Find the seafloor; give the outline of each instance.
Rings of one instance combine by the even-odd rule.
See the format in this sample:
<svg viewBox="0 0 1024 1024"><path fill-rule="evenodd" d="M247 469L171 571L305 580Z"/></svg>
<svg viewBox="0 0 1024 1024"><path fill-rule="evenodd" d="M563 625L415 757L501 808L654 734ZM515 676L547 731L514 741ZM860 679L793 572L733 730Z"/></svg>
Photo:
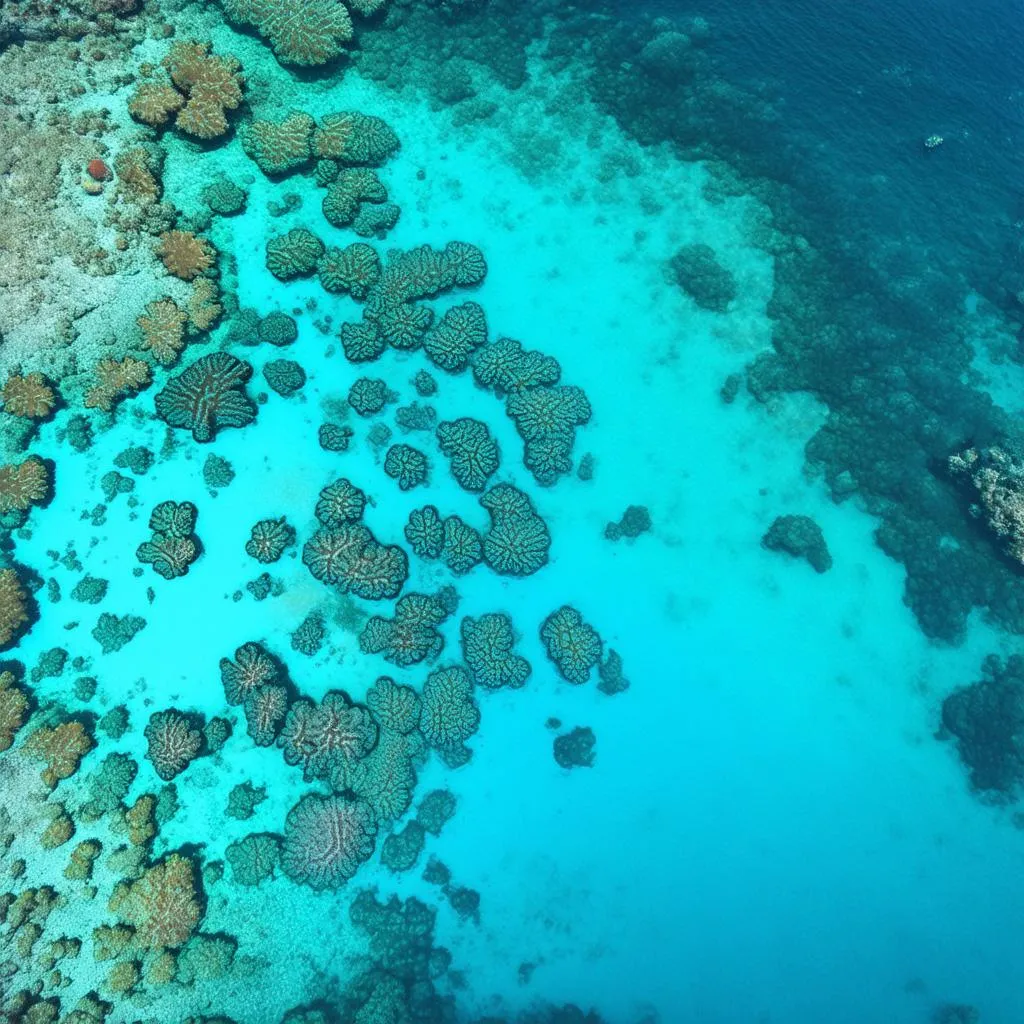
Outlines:
<svg viewBox="0 0 1024 1024"><path fill-rule="evenodd" d="M352 2L354 29L338 0L76 1L61 9L21 0L0 15L0 508L5 539L0 591L0 1016L4 1021L400 1024L404 1022L1018 1024L1022 1017L1024 664L1014 657L1024 625L1024 471L1017 446L1019 293L1013 280L956 276L959 238L920 266L864 244L801 186L808 154L766 141L783 129L770 95L722 78L715 24L689 11L655 19L617 6L406 0Z"/></svg>

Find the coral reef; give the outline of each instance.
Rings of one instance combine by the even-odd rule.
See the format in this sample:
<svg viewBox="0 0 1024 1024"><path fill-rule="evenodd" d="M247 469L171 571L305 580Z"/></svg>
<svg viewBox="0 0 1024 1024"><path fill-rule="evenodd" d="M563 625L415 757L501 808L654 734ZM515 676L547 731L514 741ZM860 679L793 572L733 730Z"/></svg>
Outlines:
<svg viewBox="0 0 1024 1024"><path fill-rule="evenodd" d="M391 128L381 118L356 112L336 112L323 117L313 136L312 143L313 152L318 158L333 160L345 165L361 165L378 166L386 162L399 148L399 140Z"/></svg>
<svg viewBox="0 0 1024 1024"><path fill-rule="evenodd" d="M460 632L463 657L475 683L488 689L497 689L503 687L518 688L524 685L531 672L531 666L526 659L514 653L515 636L511 619L504 613L487 613L475 619L467 616L461 621Z"/></svg>
<svg viewBox="0 0 1024 1024"><path fill-rule="evenodd" d="M942 704L942 724L947 733L955 738L959 755L968 770L972 786L977 790L1006 799L1016 795L1024 779L1024 657L1015 654L1004 661L992 655L983 662L981 680L952 692Z"/></svg>
<svg viewBox="0 0 1024 1024"><path fill-rule="evenodd" d="M270 239L266 246L266 267L278 280L288 281L297 277L310 275L316 271L317 265L325 250L324 243L306 228L293 228L283 235Z"/></svg>
<svg viewBox="0 0 1024 1024"><path fill-rule="evenodd" d="M346 358L352 362L369 362L378 359L387 346L387 340L376 324L367 320L359 323L345 322L340 329L340 338Z"/></svg>
<svg viewBox="0 0 1024 1024"><path fill-rule="evenodd" d="M438 425L436 434L441 451L448 457L452 474L461 487L472 492L483 492L489 479L498 469L500 460L498 446L491 436L486 424L473 418L461 418L453 421L444 421Z"/></svg>
<svg viewBox="0 0 1024 1024"><path fill-rule="evenodd" d="M100 359L93 369L94 385L84 395L83 403L86 408L96 408L109 413L119 401L136 394L148 387L152 379L150 366L146 362L129 357L119 360L108 358Z"/></svg>
<svg viewBox="0 0 1024 1024"><path fill-rule="evenodd" d="M198 756L203 745L203 733L195 727L189 717L173 709L152 714L144 731L148 744L147 756L159 777L165 781L169 781L185 770L192 761Z"/></svg>
<svg viewBox="0 0 1024 1024"><path fill-rule="evenodd" d="M218 664L227 702L231 705L241 705L247 698L261 687L278 682L280 675L280 668L277 662L262 645L248 641L235 650L234 661L223 657Z"/></svg>
<svg viewBox="0 0 1024 1024"><path fill-rule="evenodd" d="M366 702L369 709L382 728L404 735L409 733L417 727L420 711L420 704L418 695L412 687L401 685L389 677L383 676L377 679L367 692Z"/></svg>
<svg viewBox="0 0 1024 1024"><path fill-rule="evenodd" d="M178 949L189 940L202 919L203 909L194 864L189 858L173 852L166 859L151 866L137 880L117 891L111 901L111 909L124 921L134 927L134 942L144 950Z"/></svg>
<svg viewBox="0 0 1024 1024"><path fill-rule="evenodd" d="M157 573L167 580L186 575L190 567L199 556L200 547L194 530L198 514L197 508L189 502L164 501L155 507L149 521L149 527L152 532L150 539L140 544L136 551L136 558L144 564L150 564Z"/></svg>
<svg viewBox="0 0 1024 1024"><path fill-rule="evenodd" d="M280 861L281 845L277 837L267 834L250 834L239 840L229 844L225 850L225 858L231 869L233 881L242 886L257 886L272 877Z"/></svg>
<svg viewBox="0 0 1024 1024"><path fill-rule="evenodd" d="M402 817L411 804L417 780L416 770L425 761L426 749L419 732L403 735L386 729L381 731L377 746L367 757L349 765L338 765L332 774L331 785L337 791L350 790L369 804L380 823L390 823Z"/></svg>
<svg viewBox="0 0 1024 1024"><path fill-rule="evenodd" d="M215 265L216 252L209 241L189 231L173 230L161 234L158 254L168 272L174 276L186 281L191 281Z"/></svg>
<svg viewBox="0 0 1024 1024"><path fill-rule="evenodd" d="M567 733L557 736L553 743L553 753L555 761L564 769L571 769L577 767L592 767L596 756L594 748L596 744L596 737L592 729L588 727L577 727Z"/></svg>
<svg viewBox="0 0 1024 1024"><path fill-rule="evenodd" d="M12 374L7 378L0 393L4 410L13 415L34 420L43 420L49 417L56 407L57 397L55 390L41 373L34 372L26 375Z"/></svg>
<svg viewBox="0 0 1024 1024"><path fill-rule="evenodd" d="M377 543L368 529L360 524L347 524L336 529L319 529L303 547L303 561L314 577L326 583L337 585L342 592L348 592L368 600L391 599L399 593L408 575L408 562L404 551L399 547Z"/></svg>
<svg viewBox="0 0 1024 1024"><path fill-rule="evenodd" d="M264 564L276 562L295 541L295 532L283 516L279 518L262 520L254 524L251 530L249 539L245 545L246 554Z"/></svg>
<svg viewBox="0 0 1024 1024"><path fill-rule="evenodd" d="M483 546L479 533L457 516L448 516L443 523L444 539L441 556L446 566L456 575L465 575L483 560Z"/></svg>
<svg viewBox="0 0 1024 1024"><path fill-rule="evenodd" d="M247 733L257 746L271 746L276 742L286 717L289 707L288 692L283 685L259 685L246 695L243 706L247 724Z"/></svg>
<svg viewBox="0 0 1024 1024"><path fill-rule="evenodd" d="M407 444L396 444L389 448L385 457L384 470L387 475L398 482L400 488L404 491L420 485L426 485L428 478L428 464L426 456L423 452Z"/></svg>
<svg viewBox="0 0 1024 1024"><path fill-rule="evenodd" d="M380 279L381 263L376 251L367 243L357 242L342 248L333 247L326 249L317 264L318 279L325 290L334 293L347 293L356 299L364 299Z"/></svg>
<svg viewBox="0 0 1024 1024"><path fill-rule="evenodd" d="M292 343L298 338L298 328L295 319L280 311L275 311L260 320L257 330L258 340L281 347Z"/></svg>
<svg viewBox="0 0 1024 1024"><path fill-rule="evenodd" d="M451 613L450 605L441 597L409 592L396 603L394 617L389 619L376 615L367 620L359 636L360 649L365 653L382 655L385 660L400 667L406 667L438 656L443 648L444 640L437 628Z"/></svg>
<svg viewBox="0 0 1024 1024"><path fill-rule="evenodd" d="M216 352L202 357L182 372L170 378L165 386L155 397L156 412L169 426L190 430L198 443L212 441L218 430L227 427L242 427L255 420L256 410L245 393L244 386L252 374L252 366L225 352Z"/></svg>
<svg viewBox="0 0 1024 1024"><path fill-rule="evenodd" d="M810 517L802 515L785 515L776 518L762 538L762 546L768 550L787 553L793 557L804 558L819 574L828 571L832 565L832 560L820 526Z"/></svg>
<svg viewBox="0 0 1024 1024"><path fill-rule="evenodd" d="M720 263L714 249L707 245L698 243L682 247L670 260L669 269L675 281L694 301L701 308L712 312L725 313L737 293L737 286L733 274Z"/></svg>
<svg viewBox="0 0 1024 1024"><path fill-rule="evenodd" d="M29 708L28 694L19 685L13 672L0 670L0 752L8 750L13 744L15 736L27 719Z"/></svg>
<svg viewBox="0 0 1024 1024"><path fill-rule="evenodd" d="M377 825L373 812L365 802L338 796L322 796L311 793L302 798L287 814L281 863L284 871L292 880L319 890L337 888L353 877L360 866L372 854L376 838Z"/></svg>
<svg viewBox="0 0 1024 1024"><path fill-rule="evenodd" d="M560 366L554 358L535 351L524 351L520 342L507 338L500 338L496 341L484 345L475 352L472 364L473 376L478 385L493 392L500 397L537 387L551 387L558 383L561 373Z"/></svg>
<svg viewBox="0 0 1024 1024"><path fill-rule="evenodd" d="M410 512L408 522L404 529L404 534L414 553L419 557L430 560L440 557L444 547L445 539L444 525L436 508L432 504Z"/></svg>
<svg viewBox="0 0 1024 1024"><path fill-rule="evenodd" d="M15 568L0 568L0 648L6 648L19 638L31 620L31 604L28 592L24 587Z"/></svg>
<svg viewBox="0 0 1024 1024"><path fill-rule="evenodd" d="M142 332L142 348L147 351L163 366L173 365L177 360L186 343L186 333L187 315L172 299L166 298L149 303L144 313L136 320Z"/></svg>
<svg viewBox="0 0 1024 1024"><path fill-rule="evenodd" d="M487 491L480 499L480 504L490 513L491 527L484 537L484 559L490 568L502 575L525 576L536 572L547 563L551 539L546 523L536 512L528 496L511 485L499 484Z"/></svg>
<svg viewBox="0 0 1024 1024"><path fill-rule="evenodd" d="M428 744L443 754L460 751L465 741L475 733L479 725L480 714L472 693L473 684L469 673L461 666L451 666L432 670L424 684L421 701L420 730Z"/></svg>
<svg viewBox="0 0 1024 1024"><path fill-rule="evenodd" d="M969 448L950 457L948 464L951 477L965 483L973 500L970 507L971 514L983 521L996 537L1000 538L1006 552L1015 562L1024 565L1024 460L1014 454L999 447L984 449Z"/></svg>
<svg viewBox="0 0 1024 1024"><path fill-rule="evenodd" d="M524 463L541 486L550 486L572 469L572 452L575 440L575 428L588 422L591 416L591 407L583 391L576 386L539 386L510 393L506 401L506 412L513 419L524 442Z"/></svg>
<svg viewBox="0 0 1024 1024"><path fill-rule="evenodd" d="M366 167L342 168L335 179L329 186L321 205L323 215L328 222L335 227L346 227L352 224L362 207L362 203L384 203L388 197L387 190L374 171Z"/></svg>
<svg viewBox="0 0 1024 1024"><path fill-rule="evenodd" d="M441 319L423 338L423 348L426 355L438 367L452 373L461 372L467 367L475 350L487 342L487 326L483 309L476 302L468 302L448 309Z"/></svg>
<svg viewBox="0 0 1024 1024"><path fill-rule="evenodd" d="M367 709L350 701L342 691L328 691L318 705L306 698L299 698L289 709L278 741L287 764L301 766L306 781L329 778L338 766L346 767L368 754L377 742L378 727Z"/></svg>
<svg viewBox="0 0 1024 1024"><path fill-rule="evenodd" d="M353 26L348 10L337 0L220 0L226 16L232 22L253 29L265 38L281 64L310 67L324 64L337 58L344 52L344 45L352 38Z"/></svg>
<svg viewBox="0 0 1024 1024"><path fill-rule="evenodd" d="M393 400L393 394L383 379L376 378L360 377L352 385L348 393L348 403L358 415L368 417L380 412L389 401Z"/></svg>
<svg viewBox="0 0 1024 1024"><path fill-rule="evenodd" d="M0 466L0 514L12 512L25 512L33 505L42 502L48 497L50 490L50 475L46 464L37 456L32 455L20 463Z"/></svg>
<svg viewBox="0 0 1024 1024"><path fill-rule="evenodd" d="M366 506L366 494L347 479L342 478L324 487L320 492L314 512L316 518L323 526L332 529L357 522L361 519Z"/></svg>
<svg viewBox="0 0 1024 1024"><path fill-rule="evenodd" d="M118 616L111 613L104 612L100 616L91 634L100 645L103 654L113 653L119 650L132 640L137 633L146 626L146 620L141 617L129 614Z"/></svg>
<svg viewBox="0 0 1024 1024"><path fill-rule="evenodd" d="M600 663L602 652L602 641L597 631L583 620L582 616L575 608L565 605L546 618L540 629L540 637L548 655L564 679L576 685L584 684L589 680L592 668Z"/></svg>
<svg viewBox="0 0 1024 1024"><path fill-rule="evenodd" d="M306 375L300 364L292 360L278 359L266 363L263 368L263 375L269 387L278 394L286 398L295 394L306 384Z"/></svg>
<svg viewBox="0 0 1024 1024"><path fill-rule="evenodd" d="M40 775L46 785L53 788L61 781L69 778L77 772L82 760L93 748L94 740L82 722L72 719L53 726L44 725L35 729L25 740L23 751L33 759L43 761L46 765Z"/></svg>
<svg viewBox="0 0 1024 1024"><path fill-rule="evenodd" d="M611 541L616 542L622 539L634 539L642 534L651 530L652 522L648 509L644 506L630 505L625 510L619 521L607 523L604 532L604 537Z"/></svg>
<svg viewBox="0 0 1024 1024"><path fill-rule="evenodd" d="M309 161L311 154L310 142L315 125L314 119L301 111L292 111L280 121L255 119L242 130L241 135L243 150L259 167L262 172L269 176L280 176L299 169Z"/></svg>

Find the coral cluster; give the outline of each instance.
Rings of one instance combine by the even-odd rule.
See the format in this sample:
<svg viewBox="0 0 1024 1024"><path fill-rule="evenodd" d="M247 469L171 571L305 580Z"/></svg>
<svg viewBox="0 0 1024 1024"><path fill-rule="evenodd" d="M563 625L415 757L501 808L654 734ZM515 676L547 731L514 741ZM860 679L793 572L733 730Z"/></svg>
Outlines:
<svg viewBox="0 0 1024 1024"><path fill-rule="evenodd" d="M191 565L200 555L200 546L194 531L198 513L196 506L189 502L163 501L155 507L149 521L149 527L152 532L150 539L139 545L136 552L137 559L144 564L150 564L157 573L167 580L186 575Z"/></svg>
<svg viewBox="0 0 1024 1024"><path fill-rule="evenodd" d="M4 409L13 415L35 420L47 419L57 405L57 397L53 388L39 371L25 375L12 374L8 377L0 393Z"/></svg>
<svg viewBox="0 0 1024 1024"><path fill-rule="evenodd" d="M467 617L462 620L460 631L463 657L475 683L489 689L497 689L503 687L518 688L524 685L531 672L531 666L527 660L514 652L515 637L511 619L503 613L489 613L476 618Z"/></svg>
<svg viewBox="0 0 1024 1024"><path fill-rule="evenodd" d="M360 648L364 653L381 655L389 662L400 667L405 667L438 657L445 643L438 628L453 611L448 595L444 592L434 596L410 592L397 602L393 619L375 615L367 620L359 637Z"/></svg>
<svg viewBox="0 0 1024 1024"><path fill-rule="evenodd" d="M548 655L564 679L576 685L585 683L589 680L592 668L600 663L602 652L602 641L596 630L584 621L581 614L570 606L563 606L546 618L540 629L540 637Z"/></svg>
<svg viewBox="0 0 1024 1024"><path fill-rule="evenodd" d="M353 28L349 12L339 0L221 0L221 4L228 19L242 26L252 28L266 39L281 64L305 67L321 65L337 58L344 52L344 45L352 38Z"/></svg>
<svg viewBox="0 0 1024 1024"><path fill-rule="evenodd" d="M784 515L776 518L762 538L762 546L768 550L787 553L795 557L804 558L819 574L828 571L832 565L832 559L820 527L811 517L800 515Z"/></svg>
<svg viewBox="0 0 1024 1024"><path fill-rule="evenodd" d="M528 496L509 484L499 484L487 491L480 499L480 504L490 513L491 527L484 537L484 558L490 568L501 575L524 576L534 574L547 563L551 539L546 523L536 512Z"/></svg>
<svg viewBox="0 0 1024 1024"><path fill-rule="evenodd" d="M151 384L151 368L146 362L129 357L119 360L108 358L101 359L93 368L94 385L85 393L83 405L87 408L96 408L109 413L118 402L143 390Z"/></svg>
<svg viewBox="0 0 1024 1024"><path fill-rule="evenodd" d="M278 560L287 548L295 542L295 532L283 516L279 518L262 520L253 525L249 539L245 545L246 554L264 564L272 563Z"/></svg>
<svg viewBox="0 0 1024 1024"><path fill-rule="evenodd" d="M284 872L293 880L319 890L337 888L350 879L373 852L377 831L377 824L372 809L365 802L340 796L326 796L310 793L303 797L289 812L286 818L281 862Z"/></svg>
<svg viewBox="0 0 1024 1024"><path fill-rule="evenodd" d="M1024 566L1024 460L998 446L985 449L969 448L950 457L948 465L951 475L967 485L972 497L971 511L974 516L984 521L993 534L1000 539L1008 555L1016 562Z"/></svg>
<svg viewBox="0 0 1024 1024"><path fill-rule="evenodd" d="M190 430L197 442L211 442L220 428L245 426L255 420L256 410L243 389L252 374L252 366L225 352L216 352L202 357L182 372L170 378L165 386L155 397L156 413L170 426Z"/></svg>
<svg viewBox="0 0 1024 1024"><path fill-rule="evenodd" d="M0 514L12 512L25 512L33 505L42 502L48 497L51 483L49 469L40 457L32 455L20 463L0 466Z"/></svg>
<svg viewBox="0 0 1024 1024"><path fill-rule="evenodd" d="M484 422L470 418L461 418L456 420L443 422L438 425L436 434L441 451L449 458L452 474L461 487L471 492L482 492L490 478L498 469L500 460L498 447Z"/></svg>
<svg viewBox="0 0 1024 1024"><path fill-rule="evenodd" d="M191 718L175 710L172 709L152 714L144 732L148 743L147 756L160 778L169 781L185 770L192 761L198 756L203 745L203 733L193 723Z"/></svg>

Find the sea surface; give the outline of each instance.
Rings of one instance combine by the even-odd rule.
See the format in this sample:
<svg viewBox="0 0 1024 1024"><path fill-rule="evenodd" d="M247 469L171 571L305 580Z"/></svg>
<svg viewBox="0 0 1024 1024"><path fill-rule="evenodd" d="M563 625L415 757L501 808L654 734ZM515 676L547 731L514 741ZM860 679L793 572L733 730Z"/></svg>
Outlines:
<svg viewBox="0 0 1024 1024"><path fill-rule="evenodd" d="M1024 535L1021 150L1024 145L1024 46L1019 2L548 2L395 0L355 19L343 59L296 66L251 3L75 3L61 14L19 1L0 24L0 241L1 521L0 834L0 1021L286 1024L1020 1024L1024 1019L1024 740L1024 672L1000 667L1024 651L1024 569L1010 542ZM142 116L138 90L159 82L183 104L224 88L224 75L245 78L215 137L198 139L176 112ZM501 458L479 488L460 483L436 426L468 419L484 425ZM971 449L1008 452L1006 530L948 459ZM266 670L243 685L280 687L281 714L257 743L253 708L232 697L232 672L257 650ZM428 505L477 552L461 572L414 542L414 517ZM475 660L465 637L482 616L500 614L529 678L499 685L510 651L497 641ZM193 318L162 361L139 323L162 301ZM97 402L106 359L146 362L148 382ZM325 287L334 249L376 262L367 286ZM316 545L364 526L376 540L324 573ZM324 203L360 175L347 201L367 215L397 204L397 222L363 229ZM488 387L483 366L511 338L536 360ZM284 546L271 561L254 558L255 524L284 519ZM375 544L403 551L377 594L364 581ZM340 151L315 150L338 111L381 120L351 122ZM15 392L34 373L53 401L26 416ZM178 231L209 257L184 270L165 255ZM210 44L190 78L167 57L188 40ZM210 282L221 314L197 325L194 282ZM440 365L444 325L467 344L463 366ZM427 474L399 485L403 445L426 457ZM380 342L367 360L345 349L356 328ZM193 381L229 356L239 382ZM972 697L970 729L952 730L956 694ZM333 507L340 480L359 490L365 508ZM33 495L17 475L42 463L46 483ZM478 270L457 269L450 243L465 243ZM427 340L394 324L431 314ZM225 180L245 194L239 205L211 195ZM488 507L512 494L519 503L506 522Z"/></svg>

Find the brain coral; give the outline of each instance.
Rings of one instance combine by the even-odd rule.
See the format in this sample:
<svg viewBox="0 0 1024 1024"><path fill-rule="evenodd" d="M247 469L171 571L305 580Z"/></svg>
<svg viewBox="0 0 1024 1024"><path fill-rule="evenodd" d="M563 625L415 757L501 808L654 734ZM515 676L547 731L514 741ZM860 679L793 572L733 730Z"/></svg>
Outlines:
<svg viewBox="0 0 1024 1024"><path fill-rule="evenodd" d="M106 358L99 360L93 369L95 385L85 393L84 404L86 408L97 408L109 413L118 402L145 389L151 383L151 369L147 362L129 357L120 360Z"/></svg>
<svg viewBox="0 0 1024 1024"><path fill-rule="evenodd" d="M0 671L0 752L8 750L13 744L15 735L26 720L29 708L29 700L24 690L17 685L17 680L11 671Z"/></svg>
<svg viewBox="0 0 1024 1024"><path fill-rule="evenodd" d="M135 943L144 949L175 949L185 945L202 919L202 909L195 871L191 860L176 853L146 869L142 876L112 898L111 907L121 919L135 927Z"/></svg>
<svg viewBox="0 0 1024 1024"><path fill-rule="evenodd" d="M56 394L41 373L35 372L27 375L11 374L6 381L0 394L6 411L16 416L32 419L46 419L56 407L57 401Z"/></svg>
<svg viewBox="0 0 1024 1024"><path fill-rule="evenodd" d="M549 657L555 664L563 678L577 685L585 683L589 680L592 668L600 662L602 651L602 641L596 630L584 621L580 613L570 606L563 606L547 617L541 627L540 636Z"/></svg>
<svg viewBox="0 0 1024 1024"><path fill-rule="evenodd" d="M552 386L558 383L560 376L560 366L554 358L535 351L523 351L521 343L512 339L500 338L495 342L486 344L475 352L472 367L474 378L481 387L492 390L500 396L539 386Z"/></svg>
<svg viewBox="0 0 1024 1024"><path fill-rule="evenodd" d="M32 455L19 464L11 464L0 466L0 514L14 511L25 512L34 504L40 503L46 499L50 490L50 475L46 465L40 457Z"/></svg>
<svg viewBox="0 0 1024 1024"><path fill-rule="evenodd" d="M389 448L385 458L384 469L386 474L397 481L403 491L426 483L428 478L428 463L424 452L406 444L396 444Z"/></svg>
<svg viewBox="0 0 1024 1024"><path fill-rule="evenodd" d="M550 534L544 520L535 512L528 496L511 485L499 484L492 488L480 498L480 503L490 514L492 526L484 538L484 559L495 572L505 575L523 576L533 574L546 564L551 541Z"/></svg>
<svg viewBox="0 0 1024 1024"><path fill-rule="evenodd" d="M162 366L169 366L175 363L185 345L187 314L169 297L148 304L144 313L138 317L137 322L141 329L143 338L142 345Z"/></svg>
<svg viewBox="0 0 1024 1024"><path fill-rule="evenodd" d="M203 733L193 726L189 718L177 711L171 709L152 714L143 733L148 742L147 757L152 763L159 777L168 782L186 769L199 753L203 743Z"/></svg>
<svg viewBox="0 0 1024 1024"><path fill-rule="evenodd" d="M263 646L255 642L246 642L236 649L233 662L227 658L221 658L219 665L221 679L228 703L232 705L242 704L248 697L263 686L279 682L280 668L276 660L267 652Z"/></svg>
<svg viewBox="0 0 1024 1024"><path fill-rule="evenodd" d="M267 564L277 561L288 547L295 542L295 532L284 517L262 520L252 526L250 538L245 545L246 554L262 563Z"/></svg>
<svg viewBox="0 0 1024 1024"><path fill-rule="evenodd" d="M398 595L408 576L408 561L404 550L400 546L382 545L372 539L364 548L345 574L340 584L340 588L366 600L392 599Z"/></svg>
<svg viewBox="0 0 1024 1024"><path fill-rule="evenodd" d="M442 556L447 567L457 575L463 575L479 564L483 557L482 543L479 534L459 517L454 515L446 518L444 522L444 540Z"/></svg>
<svg viewBox="0 0 1024 1024"><path fill-rule="evenodd" d="M155 507L149 522L152 533L150 540L142 543L135 553L140 562L152 565L155 571L167 580L186 575L190 566L200 555L198 541L193 533L198 513L196 506L189 502L164 501Z"/></svg>
<svg viewBox="0 0 1024 1024"><path fill-rule="evenodd" d="M242 148L267 176L283 175L302 167L311 157L310 141L315 125L313 118L300 111L292 111L280 122L262 119L253 120L241 133Z"/></svg>
<svg viewBox="0 0 1024 1024"><path fill-rule="evenodd" d="M293 228L284 235L268 240L266 247L266 267L278 280L287 281L296 277L312 274L316 269L318 261L324 252L324 245L312 232L304 228Z"/></svg>
<svg viewBox="0 0 1024 1024"><path fill-rule="evenodd" d="M313 152L317 157L335 160L348 165L366 165L379 166L388 160L399 147L398 137L381 118L356 112L337 112L324 116L313 136L312 143Z"/></svg>
<svg viewBox="0 0 1024 1024"><path fill-rule="evenodd" d="M366 701L369 709L381 727L403 735L415 729L419 720L420 706L419 698L415 690L411 687L398 684L391 677L383 676L377 679L367 692Z"/></svg>
<svg viewBox="0 0 1024 1024"><path fill-rule="evenodd" d="M503 613L489 613L476 618L467 617L463 619L460 627L463 656L475 682L489 689L496 689L504 686L518 688L525 684L531 672L530 664L526 659L513 652L515 638L511 619Z"/></svg>
<svg viewBox="0 0 1024 1024"><path fill-rule="evenodd" d="M328 485L321 490L314 514L319 522L324 526L332 529L361 519L366 505L366 494L346 479L342 478Z"/></svg>
<svg viewBox="0 0 1024 1024"><path fill-rule="evenodd" d="M277 685L264 685L258 687L247 696L243 704L248 734L257 746L272 746L276 740L289 708L288 693L285 687Z"/></svg>
<svg viewBox="0 0 1024 1024"><path fill-rule="evenodd" d="M363 299L380 279L381 263L376 251L367 243L357 242L342 248L333 247L326 250L319 260L317 268L321 285L328 291L334 293L348 292L355 299Z"/></svg>
<svg viewBox="0 0 1024 1024"><path fill-rule="evenodd" d="M443 422L437 427L436 434L442 452L449 458L452 474L461 487L472 492L482 492L490 477L497 471L499 464L499 450L485 423L471 418L462 418Z"/></svg>
<svg viewBox="0 0 1024 1024"><path fill-rule="evenodd" d="M243 886L257 886L263 881L272 877L280 858L280 842L275 836L268 834L250 834L228 845L225 850L225 857L231 869L233 881Z"/></svg>
<svg viewBox="0 0 1024 1024"><path fill-rule="evenodd" d="M424 660L437 657L443 648L444 640L437 628L449 615L451 610L439 596L409 593L397 602L394 617L390 619L375 615L367 621L359 637L360 648L366 654L381 654L388 661L400 667L406 667Z"/></svg>
<svg viewBox="0 0 1024 1024"><path fill-rule="evenodd" d="M559 476L570 471L572 467L571 455L575 438L575 428L588 422L591 415L591 407L583 391L575 386L541 386L530 389L511 392L506 400L506 412L515 421L517 429L524 442L524 462L542 486L549 486L556 482Z"/></svg>
<svg viewBox="0 0 1024 1024"><path fill-rule="evenodd" d="M356 216L362 202L381 203L387 200L387 191L375 173L369 168L358 167L342 169L335 180L331 183L322 202L322 211L325 218L335 227L344 227L350 225Z"/></svg>
<svg viewBox="0 0 1024 1024"><path fill-rule="evenodd" d="M445 537L443 524L437 509L432 504L411 511L404 533L414 553L419 557L430 560L440 557L444 546Z"/></svg>
<svg viewBox="0 0 1024 1024"><path fill-rule="evenodd" d="M372 809L365 802L340 796L322 796L311 793L303 797L289 812L286 818L282 866L285 872L292 880L319 890L337 888L354 876L360 866L373 852L377 831L377 824Z"/></svg>
<svg viewBox="0 0 1024 1024"><path fill-rule="evenodd" d="M441 320L423 339L423 350L435 365L450 372L460 372L466 368L474 351L487 342L487 326L483 309L476 302L467 302L448 309Z"/></svg>
<svg viewBox="0 0 1024 1024"><path fill-rule="evenodd" d="M480 715L472 694L472 678L463 666L451 666L433 670L424 683L421 702L420 730L428 744L437 750L459 749L466 740L475 733L479 725Z"/></svg>
<svg viewBox="0 0 1024 1024"><path fill-rule="evenodd" d="M252 373L252 366L225 352L216 352L202 357L182 372L170 378L164 388L155 396L156 412L170 426L191 430L196 442L212 441L219 429L226 427L241 427L253 422L257 411L243 390Z"/></svg>
<svg viewBox="0 0 1024 1024"><path fill-rule="evenodd" d="M183 280L190 281L213 266L216 258L216 251L209 241L189 231L173 230L161 234L158 254L169 273Z"/></svg>
<svg viewBox="0 0 1024 1024"><path fill-rule="evenodd" d="M387 341L375 321L363 321L358 323L348 322L341 325L340 338L346 358L352 362L367 362L375 360L383 353L387 345Z"/></svg>
<svg viewBox="0 0 1024 1024"><path fill-rule="evenodd" d="M339 0L220 0L226 15L232 21L254 29L267 40L280 63L307 66L321 65L342 55L344 45L352 36L352 23L349 13Z"/></svg>
<svg viewBox="0 0 1024 1024"><path fill-rule="evenodd" d="M289 709L278 743L288 764L301 766L305 780L329 778L333 768L339 764L350 764L365 756L377 742L378 726L366 708L352 703L342 691L329 691L318 705L305 698L298 699Z"/></svg>

